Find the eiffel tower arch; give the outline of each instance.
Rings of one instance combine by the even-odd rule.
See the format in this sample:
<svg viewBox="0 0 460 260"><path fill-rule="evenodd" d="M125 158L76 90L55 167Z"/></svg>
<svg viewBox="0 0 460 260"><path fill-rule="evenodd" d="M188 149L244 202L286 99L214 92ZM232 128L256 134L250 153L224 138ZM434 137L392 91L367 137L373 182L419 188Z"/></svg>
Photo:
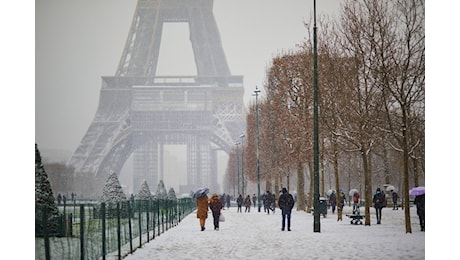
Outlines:
<svg viewBox="0 0 460 260"><path fill-rule="evenodd" d="M103 76L98 107L94 118L82 140L67 164L75 168L76 172L88 173L101 178L106 176L111 172L119 173L128 158L133 154L133 187L135 193L144 178L151 187L156 187L163 173L162 160L165 145L176 144L187 145L187 191L203 186L218 191L217 176L217 151L222 150L229 153L232 145L245 129L243 94L244 96L243 77L231 75L222 46L218 29L212 10L214 0L138 0L128 37L115 76ZM168 22L184 22L189 24L190 39L195 59L197 76L156 76L163 25Z"/></svg>

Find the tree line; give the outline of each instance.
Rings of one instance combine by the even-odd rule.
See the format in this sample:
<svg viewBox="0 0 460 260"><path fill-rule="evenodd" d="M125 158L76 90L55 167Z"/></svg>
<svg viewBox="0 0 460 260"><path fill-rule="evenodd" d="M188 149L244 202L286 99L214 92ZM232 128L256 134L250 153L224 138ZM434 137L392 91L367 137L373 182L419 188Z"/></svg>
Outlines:
<svg viewBox="0 0 460 260"><path fill-rule="evenodd" d="M425 153L425 5L423 0L358 1L344 0L337 20L324 15L319 17L318 28L318 59L320 175L320 193L324 195L327 189L346 189L362 187L361 191L365 204L365 225L370 225L370 211L373 189L384 184L391 184L399 188L405 211L406 233L411 233L409 206L409 188L424 185L425 165L424 159ZM279 190L294 180L296 185L298 210L310 210L313 204L313 43L309 24L305 23L308 38L294 49L279 54L273 58L267 70L264 85L265 94L260 98L257 111L255 102L250 104L247 115L247 139L244 149L244 175L252 182L257 182L256 157L256 113L259 121L260 180L264 182L267 190ZM226 181L235 181L234 157L239 153L231 152ZM324 187L327 182L331 187Z"/></svg>

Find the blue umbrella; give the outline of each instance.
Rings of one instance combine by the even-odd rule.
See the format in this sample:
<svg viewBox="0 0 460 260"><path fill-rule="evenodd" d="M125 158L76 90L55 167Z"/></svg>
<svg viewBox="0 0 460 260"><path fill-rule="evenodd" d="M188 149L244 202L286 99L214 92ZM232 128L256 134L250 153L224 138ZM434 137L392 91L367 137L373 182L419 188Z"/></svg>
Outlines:
<svg viewBox="0 0 460 260"><path fill-rule="evenodd" d="M425 194L425 187L421 186L419 187L415 187L411 189L410 188L409 195L413 195L416 196Z"/></svg>

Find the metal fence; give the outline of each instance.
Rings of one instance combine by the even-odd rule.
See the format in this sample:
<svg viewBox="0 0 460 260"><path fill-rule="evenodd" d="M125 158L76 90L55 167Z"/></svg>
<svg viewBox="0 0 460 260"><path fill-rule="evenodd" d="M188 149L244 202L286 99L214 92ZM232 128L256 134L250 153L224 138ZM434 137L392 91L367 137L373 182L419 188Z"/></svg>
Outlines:
<svg viewBox="0 0 460 260"><path fill-rule="evenodd" d="M40 218L36 219L35 258L47 260L54 259L64 260L69 259L121 259L143 245L176 225L197 207L191 198L181 198L176 201L170 200L132 200L115 203L103 203L99 204L89 203L80 203L65 207L60 207L60 213L58 217L49 218L46 207L35 209L41 211Z"/></svg>

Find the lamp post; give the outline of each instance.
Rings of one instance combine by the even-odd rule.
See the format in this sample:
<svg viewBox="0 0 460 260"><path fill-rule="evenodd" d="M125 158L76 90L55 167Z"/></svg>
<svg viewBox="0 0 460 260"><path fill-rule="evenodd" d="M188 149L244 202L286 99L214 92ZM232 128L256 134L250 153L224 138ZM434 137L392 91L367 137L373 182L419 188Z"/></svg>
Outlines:
<svg viewBox="0 0 460 260"><path fill-rule="evenodd" d="M257 174L257 180L258 194L257 198L258 202L258 212L261 212L260 190L260 169L259 150L259 128L258 109L258 96L260 92L260 91L256 85L256 90L253 91L253 95L255 95L256 99L256 146Z"/></svg>
<svg viewBox="0 0 460 260"><path fill-rule="evenodd" d="M313 149L314 161L314 232L320 232L320 215L319 192L319 156L318 133L318 75L317 52L317 38L316 15L316 0L314 0L314 16L313 39L313 66L314 70L313 75L313 87L314 91L313 95L314 103L313 101L314 113L314 145Z"/></svg>
<svg viewBox="0 0 460 260"><path fill-rule="evenodd" d="M240 178L239 180L240 175L239 168L240 170L239 155L239 150L238 146L240 145L240 142L235 142L236 147L237 147L236 151L237 165L237 183L238 193L237 195L241 194L240 191Z"/></svg>
<svg viewBox="0 0 460 260"><path fill-rule="evenodd" d="M245 135L243 133L239 136L241 140L242 153L241 151L241 167L242 185L242 191L244 197L245 188L245 184L244 167L244 139Z"/></svg>

